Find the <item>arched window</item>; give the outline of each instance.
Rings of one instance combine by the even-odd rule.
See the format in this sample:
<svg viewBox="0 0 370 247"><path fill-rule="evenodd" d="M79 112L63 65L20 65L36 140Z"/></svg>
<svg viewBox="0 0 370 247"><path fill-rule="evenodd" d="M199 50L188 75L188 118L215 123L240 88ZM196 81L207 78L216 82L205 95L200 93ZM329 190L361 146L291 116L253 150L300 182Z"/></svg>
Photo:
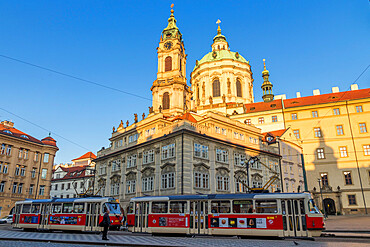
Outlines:
<svg viewBox="0 0 370 247"><path fill-rule="evenodd" d="M197 99L201 98L200 97L199 85L197 88Z"/></svg>
<svg viewBox="0 0 370 247"><path fill-rule="evenodd" d="M165 71L171 71L172 69L172 58L169 56L165 58Z"/></svg>
<svg viewBox="0 0 370 247"><path fill-rule="evenodd" d="M169 93L167 92L163 94L162 104L163 106L163 110L169 109L170 107L170 100Z"/></svg>
<svg viewBox="0 0 370 247"><path fill-rule="evenodd" d="M221 95L220 90L220 83L218 79L215 79L213 82L212 87L213 85L213 97L219 97Z"/></svg>
<svg viewBox="0 0 370 247"><path fill-rule="evenodd" d="M241 83L239 79L237 79L236 82L236 91L237 97L242 97L242 88Z"/></svg>

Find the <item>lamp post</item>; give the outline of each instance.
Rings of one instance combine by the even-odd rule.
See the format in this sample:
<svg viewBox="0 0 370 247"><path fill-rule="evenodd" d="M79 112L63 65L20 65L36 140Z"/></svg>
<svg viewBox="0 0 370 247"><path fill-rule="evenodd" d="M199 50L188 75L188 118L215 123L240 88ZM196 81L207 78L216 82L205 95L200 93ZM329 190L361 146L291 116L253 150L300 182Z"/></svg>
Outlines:
<svg viewBox="0 0 370 247"><path fill-rule="evenodd" d="M324 216L326 219L327 216L324 203L323 198L322 190L321 183L321 179L319 178L318 180L320 191L322 203L323 213L324 211Z"/></svg>

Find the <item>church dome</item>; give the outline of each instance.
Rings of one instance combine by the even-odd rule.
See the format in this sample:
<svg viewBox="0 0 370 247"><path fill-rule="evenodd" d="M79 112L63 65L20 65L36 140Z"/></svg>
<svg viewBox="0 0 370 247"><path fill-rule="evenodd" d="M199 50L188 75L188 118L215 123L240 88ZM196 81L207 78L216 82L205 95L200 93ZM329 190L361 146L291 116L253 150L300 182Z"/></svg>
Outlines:
<svg viewBox="0 0 370 247"><path fill-rule="evenodd" d="M197 62L193 70L194 70L200 66L200 65L208 62L212 62L219 61L225 59L229 59L240 62L249 64L249 62L241 55L237 52L233 52L228 50L214 50L216 51L212 51L205 55L202 59Z"/></svg>

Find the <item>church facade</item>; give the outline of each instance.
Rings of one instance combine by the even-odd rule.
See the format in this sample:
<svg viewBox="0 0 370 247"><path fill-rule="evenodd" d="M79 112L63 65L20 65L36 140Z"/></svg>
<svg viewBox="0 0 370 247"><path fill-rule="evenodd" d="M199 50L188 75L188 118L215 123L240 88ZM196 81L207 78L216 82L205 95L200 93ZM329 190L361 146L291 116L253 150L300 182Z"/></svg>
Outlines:
<svg viewBox="0 0 370 247"><path fill-rule="evenodd" d="M140 196L181 194L244 193L250 188L265 188L272 192L284 190L281 168L282 157L280 145L281 135L275 135L249 124L231 118L230 116L243 113L244 105L253 103L253 78L249 62L238 53L230 51L229 45L219 26L210 52L196 63L188 86L186 76L186 57L182 35L176 24L177 23L172 9L167 27L163 30L157 50L158 56L158 67L157 78L151 86L152 96L152 105L147 116L143 113L141 117L135 114L133 123L121 121L117 128L113 127L110 147L98 151L96 160L95 193L105 196L112 196L119 198L124 209L132 197ZM300 157L301 149L294 136L286 134L283 138L287 146L293 145L299 154L292 164L298 167L296 172L286 176L296 176L297 184L288 191L303 190L303 171ZM248 161L254 156L259 161L247 166ZM288 133L292 130L285 129L282 133Z"/></svg>

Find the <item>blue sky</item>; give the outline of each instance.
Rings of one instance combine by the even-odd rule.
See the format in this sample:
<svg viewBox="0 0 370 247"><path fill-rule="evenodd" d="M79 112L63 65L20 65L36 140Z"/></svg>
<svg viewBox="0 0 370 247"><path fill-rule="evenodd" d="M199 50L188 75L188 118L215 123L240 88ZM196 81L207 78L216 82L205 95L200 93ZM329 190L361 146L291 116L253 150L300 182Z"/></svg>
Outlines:
<svg viewBox="0 0 370 247"><path fill-rule="evenodd" d="M320 89L321 93L329 93L332 86L339 86L341 91L348 90L351 84L370 63L370 19L369 2L364 0L342 1L280 1L276 0L266 1L113 1L0 1L0 106L63 137L53 135L60 149L54 162L68 162L90 150L95 153L103 146L108 146L113 126L118 126L120 120L133 122L133 113L147 113L152 101L127 95L42 70L1 57L5 55L86 79L151 99L150 87L157 75L157 57L156 50L162 29L166 27L171 3L175 3L175 16L184 40L187 55L187 69L188 79L196 60L208 53L217 29L216 20L221 19L222 32L226 37L232 51L237 51L250 61L254 78L255 101L261 101L261 91L263 63L262 58L266 59L275 94L286 94L288 98L295 97L295 92L300 91L303 97L312 95L312 89ZM48 135L48 131L39 128L11 114L0 109L0 120L13 120L17 128L39 139ZM370 84L370 68L357 82L360 88L368 88ZM70 140L80 145L72 144L62 138Z"/></svg>

